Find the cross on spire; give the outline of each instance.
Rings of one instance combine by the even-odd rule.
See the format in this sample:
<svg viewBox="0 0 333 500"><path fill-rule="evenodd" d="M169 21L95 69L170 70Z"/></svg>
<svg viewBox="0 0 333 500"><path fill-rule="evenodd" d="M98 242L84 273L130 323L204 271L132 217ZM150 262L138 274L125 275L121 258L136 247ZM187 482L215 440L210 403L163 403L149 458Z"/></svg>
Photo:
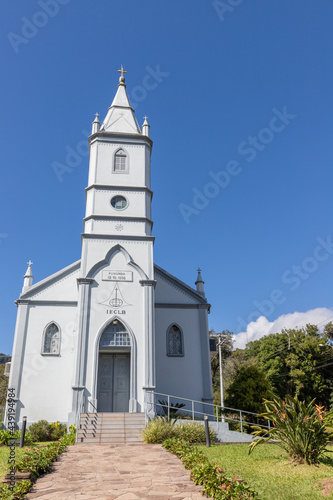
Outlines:
<svg viewBox="0 0 333 500"><path fill-rule="evenodd" d="M30 259L28 263L26 263L30 266L34 264L33 263Z"/></svg>
<svg viewBox="0 0 333 500"><path fill-rule="evenodd" d="M126 73L128 72L123 69L123 65L121 65L121 70L119 70L117 71L121 73L121 77L124 77L124 73Z"/></svg>
<svg viewBox="0 0 333 500"><path fill-rule="evenodd" d="M201 272L202 271L200 267L199 269L198 267L197 272Z"/></svg>
<svg viewBox="0 0 333 500"><path fill-rule="evenodd" d="M144 120L147 120L148 118L148 116L144 116Z"/></svg>
<svg viewBox="0 0 333 500"><path fill-rule="evenodd" d="M96 118L98 119L99 115L99 113L95 113Z"/></svg>

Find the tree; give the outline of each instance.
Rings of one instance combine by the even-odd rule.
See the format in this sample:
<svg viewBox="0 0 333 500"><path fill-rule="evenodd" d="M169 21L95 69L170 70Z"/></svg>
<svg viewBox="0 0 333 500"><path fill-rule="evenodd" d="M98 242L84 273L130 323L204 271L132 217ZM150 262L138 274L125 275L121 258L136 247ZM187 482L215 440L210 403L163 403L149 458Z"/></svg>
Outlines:
<svg viewBox="0 0 333 500"><path fill-rule="evenodd" d="M308 402L315 398L317 403L329 407L333 389L331 374L332 347L330 347L328 333L321 334L317 326L308 324L305 328L284 330L280 333L271 334L248 344L245 350L248 356L257 360L258 365L266 374L274 392L282 398L287 394L296 396Z"/></svg>
<svg viewBox="0 0 333 500"><path fill-rule="evenodd" d="M240 367L233 381L228 388L225 403L227 407L257 413L261 413L263 399L267 399L271 388L268 380L264 372L257 365L249 365Z"/></svg>
<svg viewBox="0 0 333 500"><path fill-rule="evenodd" d="M2 408L4 412L4 410L5 404L6 406L6 401L8 385L8 377L4 375L5 364L0 364L0 413L2 413Z"/></svg>
<svg viewBox="0 0 333 500"><path fill-rule="evenodd" d="M324 331L324 333L327 337L330 342L333 341L333 323L331 322L330 322L325 326Z"/></svg>

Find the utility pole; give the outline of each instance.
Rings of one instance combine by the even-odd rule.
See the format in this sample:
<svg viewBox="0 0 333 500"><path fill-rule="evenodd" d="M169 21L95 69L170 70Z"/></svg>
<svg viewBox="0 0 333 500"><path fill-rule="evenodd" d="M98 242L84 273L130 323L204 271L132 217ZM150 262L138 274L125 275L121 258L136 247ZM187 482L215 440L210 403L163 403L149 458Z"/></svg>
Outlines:
<svg viewBox="0 0 333 500"><path fill-rule="evenodd" d="M221 419L222 417L222 422L225 422L224 407L224 399L223 378L223 365L222 352L223 338L223 334L221 333L216 333L213 329L212 332L210 336L216 339L219 352L219 357L220 379L220 394L221 408L222 414Z"/></svg>

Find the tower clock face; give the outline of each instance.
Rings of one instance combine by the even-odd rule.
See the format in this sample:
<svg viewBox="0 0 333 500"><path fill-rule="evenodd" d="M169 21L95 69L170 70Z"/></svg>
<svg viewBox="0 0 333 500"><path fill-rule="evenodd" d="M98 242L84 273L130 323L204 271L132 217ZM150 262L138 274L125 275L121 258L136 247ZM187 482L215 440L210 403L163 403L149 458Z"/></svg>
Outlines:
<svg viewBox="0 0 333 500"><path fill-rule="evenodd" d="M114 196L111 200L111 205L114 209L118 210L122 210L124 209L128 206L128 202L126 198L124 196L116 195L118 196Z"/></svg>

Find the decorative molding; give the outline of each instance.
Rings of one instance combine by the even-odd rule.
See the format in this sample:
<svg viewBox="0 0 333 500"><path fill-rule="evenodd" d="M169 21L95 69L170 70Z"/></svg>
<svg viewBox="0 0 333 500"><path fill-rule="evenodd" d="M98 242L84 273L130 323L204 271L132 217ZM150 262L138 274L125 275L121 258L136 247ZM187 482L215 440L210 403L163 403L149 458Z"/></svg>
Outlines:
<svg viewBox="0 0 333 500"><path fill-rule="evenodd" d="M113 198L114 195L128 195L129 190L134 195L142 195L147 194L143 191L138 191L135 189L131 190L117 189L117 188L105 190L103 189L97 189L96 187L95 192L98 193L109 191Z"/></svg>
<svg viewBox="0 0 333 500"><path fill-rule="evenodd" d="M210 304L187 304L167 303L155 303L155 308L162 309L208 309L210 308Z"/></svg>
<svg viewBox="0 0 333 500"><path fill-rule="evenodd" d="M95 280L91 278L79 278L78 277L77 282L80 286L82 284L87 285L91 285Z"/></svg>
<svg viewBox="0 0 333 500"><path fill-rule="evenodd" d="M149 194L153 197L153 191L147 187L127 186L119 186L111 185L113 186L108 186L97 184L93 184L84 189L87 192L93 189L100 191L100 192L105 191L111 191L122 190L127 192L130 191L136 192L139 191L145 192Z"/></svg>
<svg viewBox="0 0 333 500"><path fill-rule="evenodd" d="M154 242L156 237L150 236L139 236L141 235L133 236L134 235L124 237L123 236L96 234L84 233L81 235L82 239L89 240L92 242L110 244L110 240L117 242L119 241L124 242L124 239L126 239L126 244L135 243L141 244L139 243L145 243L149 241Z"/></svg>
<svg viewBox="0 0 333 500"><path fill-rule="evenodd" d="M153 221L145 217L133 217L127 216L105 215L100 215L94 214L96 215L91 215L83 219L84 223L90 220L99 221L110 221L117 220L133 222L142 222L146 223L153 224Z"/></svg>
<svg viewBox="0 0 333 500"><path fill-rule="evenodd" d="M109 143L111 142L99 142L98 148L105 147L113 147L117 150L122 149L129 149L127 148L136 149L144 149L145 145L137 144L131 144L129 143L127 144L115 142Z"/></svg>
<svg viewBox="0 0 333 500"><path fill-rule="evenodd" d="M154 288L156 287L156 283L158 283L154 280L141 280L139 281L142 287L143 286L153 286Z"/></svg>
<svg viewBox="0 0 333 500"><path fill-rule="evenodd" d="M36 300L32 299L26 302L30 304L30 305L37 306L71 306L76 307L78 303L77 301L53 300L44 300L46 301L40 300Z"/></svg>

